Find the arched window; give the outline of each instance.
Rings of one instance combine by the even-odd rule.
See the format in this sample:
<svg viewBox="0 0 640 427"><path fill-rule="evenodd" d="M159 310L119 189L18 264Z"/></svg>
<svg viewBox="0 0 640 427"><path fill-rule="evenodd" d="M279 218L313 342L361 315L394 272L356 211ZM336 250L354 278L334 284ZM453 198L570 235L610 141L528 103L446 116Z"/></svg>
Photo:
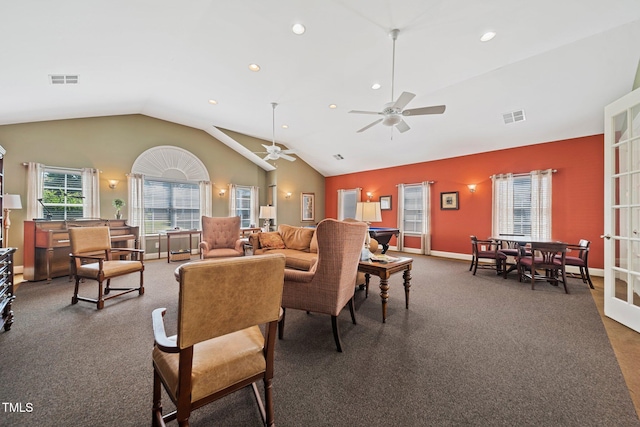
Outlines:
<svg viewBox="0 0 640 427"><path fill-rule="evenodd" d="M172 228L199 229L201 215L211 215L211 187L208 173L205 166L195 155L181 148L172 146L158 146L143 152L135 161L132 167L132 173L129 177L129 216L133 225L141 226L144 233L148 235Z"/></svg>

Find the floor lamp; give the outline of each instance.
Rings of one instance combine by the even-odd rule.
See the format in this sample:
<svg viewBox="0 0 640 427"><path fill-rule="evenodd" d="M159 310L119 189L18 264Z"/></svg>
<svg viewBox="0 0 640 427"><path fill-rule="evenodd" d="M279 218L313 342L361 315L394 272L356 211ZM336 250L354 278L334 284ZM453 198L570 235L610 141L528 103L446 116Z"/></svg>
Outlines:
<svg viewBox="0 0 640 427"><path fill-rule="evenodd" d="M4 238L3 247L9 247L9 231L11 223L10 220L10 211L13 209L22 209L22 207L20 195L16 194L5 194L3 198L2 202L4 213Z"/></svg>
<svg viewBox="0 0 640 427"><path fill-rule="evenodd" d="M364 260L371 258L371 253L369 249L370 245L370 240L369 227L371 222L382 222L380 203L378 202L357 202L355 219L367 223L367 229L363 251L361 258Z"/></svg>
<svg viewBox="0 0 640 427"><path fill-rule="evenodd" d="M270 231L271 219L275 219L276 217L276 208L273 206L262 206L260 207L259 218L265 219L264 223L264 227L263 231L267 232Z"/></svg>

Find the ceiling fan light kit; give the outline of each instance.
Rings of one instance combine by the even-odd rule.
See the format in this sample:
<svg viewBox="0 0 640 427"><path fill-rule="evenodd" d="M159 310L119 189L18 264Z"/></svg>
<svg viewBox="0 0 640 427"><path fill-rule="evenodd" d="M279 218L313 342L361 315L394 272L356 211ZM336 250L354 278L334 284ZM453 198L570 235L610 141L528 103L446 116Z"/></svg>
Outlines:
<svg viewBox="0 0 640 427"><path fill-rule="evenodd" d="M348 113L381 115L385 116L356 131L360 133L374 126L379 123L390 127L395 126L400 133L406 132L410 129L409 125L403 120L402 116L410 116L436 114L443 114L447 106L442 105L438 106L426 107L404 110L404 108L416 95L409 92L403 92L394 103L395 63L395 43L400 29L394 29L390 31L389 36L393 40L392 63L391 101L383 106L382 111L377 112L373 111L368 111L352 110Z"/></svg>
<svg viewBox="0 0 640 427"><path fill-rule="evenodd" d="M281 158L290 161L294 161L297 159L288 154L294 154L294 150L283 150L275 144L275 110L278 104L272 101L272 144L270 145L261 144L266 150L266 152L260 152L254 154L267 154L263 159L264 161L271 160L275 161Z"/></svg>

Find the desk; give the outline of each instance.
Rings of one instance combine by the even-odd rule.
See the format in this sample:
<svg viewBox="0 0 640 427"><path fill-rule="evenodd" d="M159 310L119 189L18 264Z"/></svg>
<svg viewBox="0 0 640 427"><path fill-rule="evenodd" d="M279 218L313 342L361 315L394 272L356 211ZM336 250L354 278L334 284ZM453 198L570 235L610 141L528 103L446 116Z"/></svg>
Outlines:
<svg viewBox="0 0 640 427"><path fill-rule="evenodd" d="M398 261L389 262L359 261L358 271L365 273L365 295L368 296L368 287L371 274L378 276L380 279L380 295L382 303L382 321L386 324L386 310L387 306L389 285L388 280L391 275L397 272L403 271L403 275L405 292L405 300L406 310L409 306L409 293L411 277L410 271L412 267L412 258L402 257L395 257Z"/></svg>
<svg viewBox="0 0 640 427"><path fill-rule="evenodd" d="M395 235L397 238L399 235L399 229L395 228L381 227L369 227L369 233L370 237L376 239L380 245L382 245L383 249L382 253L385 254L389 247L390 238Z"/></svg>
<svg viewBox="0 0 640 427"><path fill-rule="evenodd" d="M199 238L198 243L202 240L202 230L168 230L166 231L161 231L158 236L160 241L161 237L163 234L167 236L167 262L170 263L170 258L171 252L170 247L171 237L176 236L189 235L189 256L192 252L192 236L196 234ZM158 253L158 257L160 260L160 250Z"/></svg>

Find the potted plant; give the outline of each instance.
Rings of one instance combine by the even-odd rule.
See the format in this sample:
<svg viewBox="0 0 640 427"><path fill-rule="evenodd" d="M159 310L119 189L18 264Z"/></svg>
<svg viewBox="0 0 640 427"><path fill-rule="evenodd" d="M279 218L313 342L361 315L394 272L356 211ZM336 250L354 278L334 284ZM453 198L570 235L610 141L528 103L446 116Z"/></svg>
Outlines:
<svg viewBox="0 0 640 427"><path fill-rule="evenodd" d="M116 209L116 211L115 215L116 219L121 219L122 216L121 211L122 207L126 206L124 200L118 198L113 200L113 205Z"/></svg>

